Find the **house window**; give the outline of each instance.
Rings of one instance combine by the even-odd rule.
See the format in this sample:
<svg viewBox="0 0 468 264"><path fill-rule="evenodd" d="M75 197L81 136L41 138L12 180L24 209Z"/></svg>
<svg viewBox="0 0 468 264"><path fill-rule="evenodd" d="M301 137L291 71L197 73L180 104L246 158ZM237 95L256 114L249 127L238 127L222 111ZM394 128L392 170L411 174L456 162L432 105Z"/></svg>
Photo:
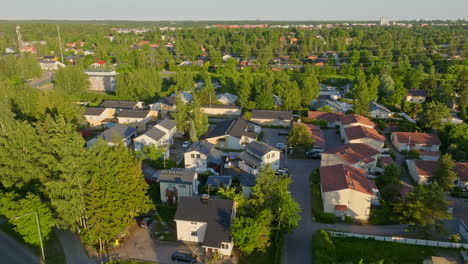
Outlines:
<svg viewBox="0 0 468 264"><path fill-rule="evenodd" d="M268 154L267 157L268 160L270 158L270 154Z"/></svg>
<svg viewBox="0 0 468 264"><path fill-rule="evenodd" d="M274 158L275 157L275 153L272 153L271 156L271 158Z"/></svg>
<svg viewBox="0 0 468 264"><path fill-rule="evenodd" d="M191 236L196 237L198 236L197 231L192 231L191 234Z"/></svg>
<svg viewBox="0 0 468 264"><path fill-rule="evenodd" d="M195 158L195 154L191 154L191 158Z"/></svg>
<svg viewBox="0 0 468 264"><path fill-rule="evenodd" d="M229 249L229 244L225 243L222 243L221 246L222 249Z"/></svg>
<svg viewBox="0 0 468 264"><path fill-rule="evenodd" d="M198 225L198 223L196 222L191 222L192 225Z"/></svg>
<svg viewBox="0 0 468 264"><path fill-rule="evenodd" d="M173 188L176 186L174 184L170 183L168 184L168 188Z"/></svg>
<svg viewBox="0 0 468 264"><path fill-rule="evenodd" d="M186 184L181 184L180 183L179 188L183 189L181 188L186 188Z"/></svg>
<svg viewBox="0 0 468 264"><path fill-rule="evenodd" d="M196 155L197 158L201 158L201 155L199 154Z"/></svg>

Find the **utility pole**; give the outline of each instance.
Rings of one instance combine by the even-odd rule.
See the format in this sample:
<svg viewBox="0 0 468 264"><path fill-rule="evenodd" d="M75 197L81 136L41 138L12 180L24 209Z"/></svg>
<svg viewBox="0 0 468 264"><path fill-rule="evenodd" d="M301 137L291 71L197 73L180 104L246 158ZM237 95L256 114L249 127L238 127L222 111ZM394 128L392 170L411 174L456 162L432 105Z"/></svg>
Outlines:
<svg viewBox="0 0 468 264"><path fill-rule="evenodd" d="M20 27L18 24L16 27L16 31L18 40L18 44L21 57L23 57L23 52L22 48L23 46L22 37L20 31Z"/></svg>
<svg viewBox="0 0 468 264"><path fill-rule="evenodd" d="M57 24L57 29L58 35L59 45L61 56L61 60L62 64L64 62L63 55L61 40L60 32L59 27Z"/></svg>
<svg viewBox="0 0 468 264"><path fill-rule="evenodd" d="M15 218L16 221L17 220L23 217L33 214L35 215L36 224L38 229L38 231L40 242L42 257L43 262L45 262L45 257L44 248L43 244L42 235L39 223L38 215L36 212L32 212Z"/></svg>

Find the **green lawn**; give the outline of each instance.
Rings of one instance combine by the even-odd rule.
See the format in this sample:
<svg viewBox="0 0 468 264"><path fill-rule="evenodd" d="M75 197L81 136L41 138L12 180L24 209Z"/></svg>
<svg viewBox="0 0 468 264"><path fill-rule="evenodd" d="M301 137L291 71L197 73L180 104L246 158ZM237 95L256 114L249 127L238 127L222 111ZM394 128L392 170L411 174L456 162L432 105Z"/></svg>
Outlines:
<svg viewBox="0 0 468 264"><path fill-rule="evenodd" d="M377 241L370 239L348 238L333 238L336 249L337 263L344 263L350 261L353 263L358 263L362 259L366 264L375 263L383 259L385 264L398 263L422 263L425 258L435 254L433 248L424 246L409 245L405 244L389 242Z"/></svg>

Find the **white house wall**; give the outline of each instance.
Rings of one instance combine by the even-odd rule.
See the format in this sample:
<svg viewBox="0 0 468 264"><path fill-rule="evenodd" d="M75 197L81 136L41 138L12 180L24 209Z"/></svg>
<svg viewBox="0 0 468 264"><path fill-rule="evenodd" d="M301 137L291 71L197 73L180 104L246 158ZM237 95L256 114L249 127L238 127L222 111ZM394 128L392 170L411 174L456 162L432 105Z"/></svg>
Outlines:
<svg viewBox="0 0 468 264"><path fill-rule="evenodd" d="M193 222L187 221L175 220L176 224L177 232L177 239L181 241L192 242L202 243L204 240L205 232L206 234L207 223L201 222ZM197 232L197 236L191 236L192 232Z"/></svg>

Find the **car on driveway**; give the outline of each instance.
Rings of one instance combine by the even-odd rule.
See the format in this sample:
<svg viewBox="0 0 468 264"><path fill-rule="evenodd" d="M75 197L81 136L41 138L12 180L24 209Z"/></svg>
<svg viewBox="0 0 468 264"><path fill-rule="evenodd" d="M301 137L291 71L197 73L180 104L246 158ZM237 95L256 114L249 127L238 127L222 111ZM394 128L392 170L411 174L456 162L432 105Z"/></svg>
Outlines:
<svg viewBox="0 0 468 264"><path fill-rule="evenodd" d="M183 141L182 147L184 148L188 148L190 146L190 142L189 141L185 141L184 143Z"/></svg>
<svg viewBox="0 0 468 264"><path fill-rule="evenodd" d="M321 159L321 153L319 152L313 151L315 152L306 152L306 156L309 158L316 159Z"/></svg>
<svg viewBox="0 0 468 264"><path fill-rule="evenodd" d="M279 142L281 143L277 143L276 145L276 149L277 148L281 150L283 150L287 148L286 144Z"/></svg>
<svg viewBox="0 0 468 264"><path fill-rule="evenodd" d="M197 263L197 261L196 257L191 254L187 253L184 253L176 251L176 252L173 253L171 257L173 262L174 261L188 263Z"/></svg>

